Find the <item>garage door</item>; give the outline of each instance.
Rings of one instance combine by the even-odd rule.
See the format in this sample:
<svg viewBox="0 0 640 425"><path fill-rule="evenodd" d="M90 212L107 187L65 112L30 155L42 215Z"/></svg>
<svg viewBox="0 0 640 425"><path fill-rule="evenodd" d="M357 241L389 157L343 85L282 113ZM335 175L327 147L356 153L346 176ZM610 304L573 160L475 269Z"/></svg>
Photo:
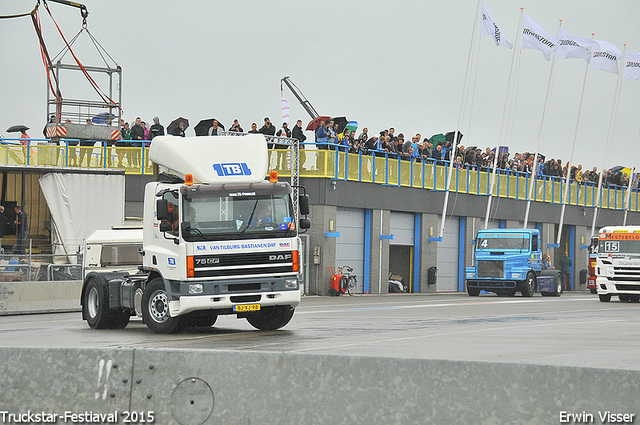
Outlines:
<svg viewBox="0 0 640 425"><path fill-rule="evenodd" d="M365 214L363 209L357 209L337 208L336 230L341 234L336 243L336 267L348 265L354 268L353 272L356 276L358 285L356 292L363 293L364 271L364 234Z"/></svg>
<svg viewBox="0 0 640 425"><path fill-rule="evenodd" d="M437 277L436 290L439 292L458 292L459 240L459 217L446 218L445 225L445 230L442 242L438 242L437 267Z"/></svg>
<svg viewBox="0 0 640 425"><path fill-rule="evenodd" d="M394 239L389 242L393 245L414 245L414 224L415 216L411 213L392 212L390 215L390 233L394 235Z"/></svg>

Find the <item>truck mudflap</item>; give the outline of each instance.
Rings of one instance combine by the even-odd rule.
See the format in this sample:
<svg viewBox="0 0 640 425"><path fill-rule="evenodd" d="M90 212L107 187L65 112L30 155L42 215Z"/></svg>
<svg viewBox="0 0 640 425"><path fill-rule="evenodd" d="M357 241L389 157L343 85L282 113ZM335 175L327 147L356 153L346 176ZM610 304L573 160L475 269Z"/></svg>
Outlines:
<svg viewBox="0 0 640 425"><path fill-rule="evenodd" d="M181 296L179 300L173 300L169 302L169 314L173 317L179 316L193 311L202 310L219 310L224 314L231 314L238 313L275 306L289 306L293 308L297 307L300 302L300 290L292 290L290 291L252 293L244 293L236 295L231 294L213 295Z"/></svg>

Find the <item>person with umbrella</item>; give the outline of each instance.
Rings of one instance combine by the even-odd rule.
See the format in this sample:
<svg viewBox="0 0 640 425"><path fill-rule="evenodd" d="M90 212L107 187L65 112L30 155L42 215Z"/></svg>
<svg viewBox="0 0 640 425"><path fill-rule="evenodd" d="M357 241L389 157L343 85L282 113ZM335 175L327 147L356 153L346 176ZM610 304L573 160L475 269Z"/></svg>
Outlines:
<svg viewBox="0 0 640 425"><path fill-rule="evenodd" d="M184 123L183 121L179 121L177 125L178 126L175 126L170 133L172 135L181 137L185 137L184 127Z"/></svg>
<svg viewBox="0 0 640 425"><path fill-rule="evenodd" d="M26 129L29 129L27 128L19 130L21 131L20 142L23 146L24 162L27 163L27 154L31 138L30 137L26 132Z"/></svg>

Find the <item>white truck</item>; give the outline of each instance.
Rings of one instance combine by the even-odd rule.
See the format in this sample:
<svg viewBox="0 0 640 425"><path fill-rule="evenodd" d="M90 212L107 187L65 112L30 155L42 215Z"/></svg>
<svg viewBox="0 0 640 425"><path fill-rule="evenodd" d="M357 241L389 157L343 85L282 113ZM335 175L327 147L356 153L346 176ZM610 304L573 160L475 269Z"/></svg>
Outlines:
<svg viewBox="0 0 640 425"><path fill-rule="evenodd" d="M296 200L302 217L296 221L292 186L272 173L267 181L268 153L266 139L261 133L236 136L155 137L149 151L150 159L167 171L159 181L147 183L144 195L142 265L135 275L125 271L89 271L84 279L81 298L83 317L91 328L125 328L133 315L139 315L150 329L158 333L178 332L185 327L208 327L213 325L219 315L234 314L261 330L277 330L289 322L300 299L300 240L297 230L310 228L308 196L304 193Z"/></svg>
<svg viewBox="0 0 640 425"><path fill-rule="evenodd" d="M640 302L640 226L607 226L599 229L598 240L598 245L595 270L596 278L596 290L601 302L610 302L612 294L618 296L619 300L625 302Z"/></svg>

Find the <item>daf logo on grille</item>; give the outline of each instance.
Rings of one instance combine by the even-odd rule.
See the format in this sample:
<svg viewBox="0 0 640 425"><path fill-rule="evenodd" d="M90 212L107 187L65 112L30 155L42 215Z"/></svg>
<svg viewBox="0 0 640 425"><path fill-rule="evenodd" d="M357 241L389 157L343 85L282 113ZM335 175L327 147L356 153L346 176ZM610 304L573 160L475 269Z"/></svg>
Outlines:
<svg viewBox="0 0 640 425"><path fill-rule="evenodd" d="M277 255L269 255L269 261L288 260L292 259L292 254L281 254Z"/></svg>

